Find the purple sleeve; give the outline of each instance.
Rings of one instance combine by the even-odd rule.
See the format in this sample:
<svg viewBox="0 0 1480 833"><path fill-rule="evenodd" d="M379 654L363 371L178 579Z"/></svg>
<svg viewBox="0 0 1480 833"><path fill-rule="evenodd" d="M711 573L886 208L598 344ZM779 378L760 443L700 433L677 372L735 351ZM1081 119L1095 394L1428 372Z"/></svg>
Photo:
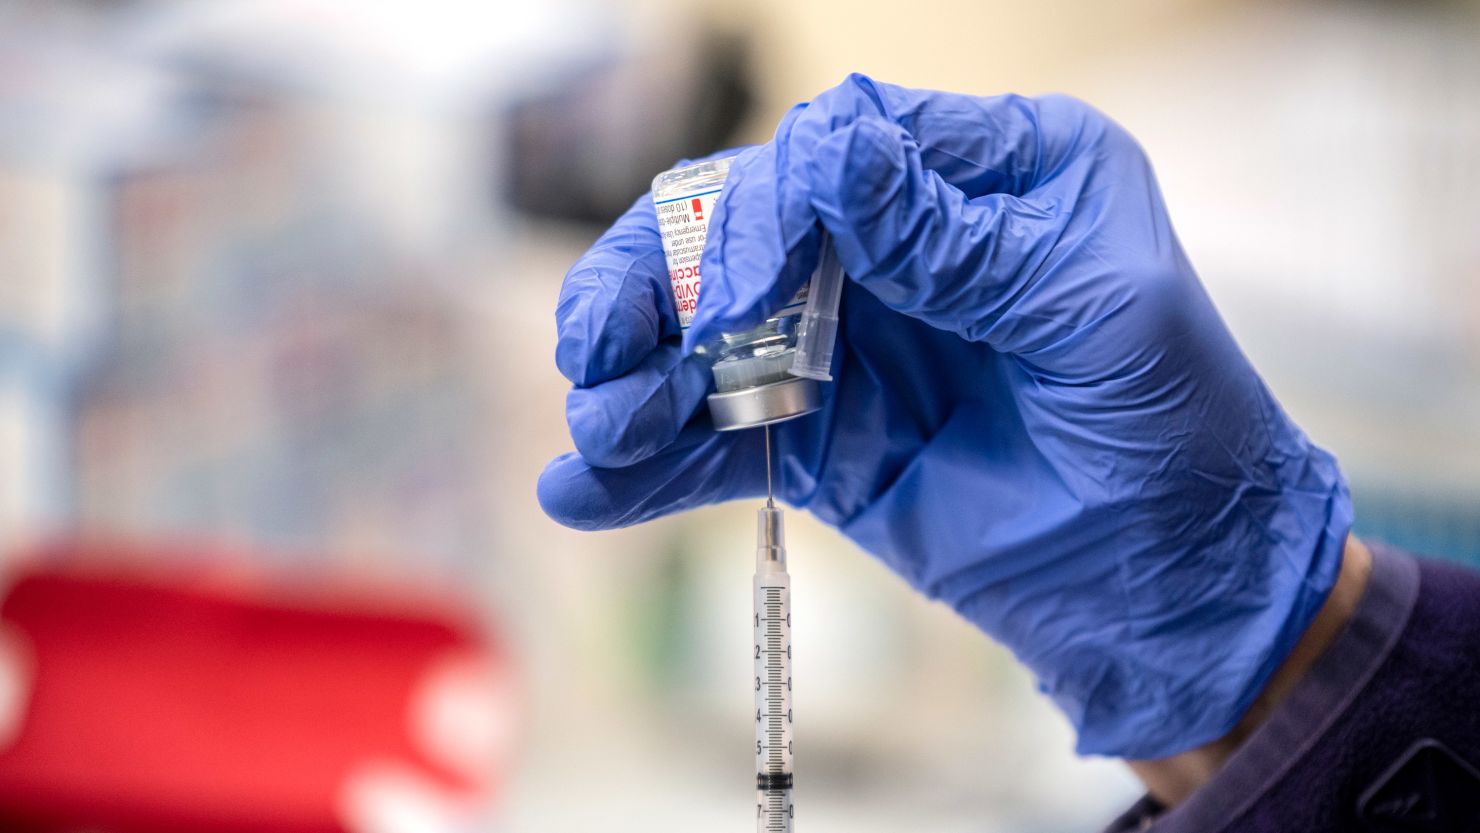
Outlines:
<svg viewBox="0 0 1480 833"><path fill-rule="evenodd" d="M1257 730L1210 782L1169 812L1147 797L1116 820L1105 833L1284 833L1352 833L1356 831L1480 831L1480 572L1458 566L1416 559L1404 552L1373 545L1373 573L1349 625L1264 726Z"/></svg>

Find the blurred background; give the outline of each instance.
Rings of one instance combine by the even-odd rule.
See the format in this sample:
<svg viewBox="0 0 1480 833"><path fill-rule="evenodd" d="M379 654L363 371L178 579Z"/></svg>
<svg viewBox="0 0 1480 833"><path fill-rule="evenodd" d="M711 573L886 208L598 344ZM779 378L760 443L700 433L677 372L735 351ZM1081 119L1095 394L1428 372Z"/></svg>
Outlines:
<svg viewBox="0 0 1480 833"><path fill-rule="evenodd" d="M980 93L1069 91L1114 116L1148 148L1185 247L1242 344L1304 429L1340 457L1353 483L1359 533L1480 565L1480 4L1459 2L1159 0L881 4L648 0L332 0L211 2L40 0L0 4L0 567L0 818L8 829L490 831L748 830L753 823L749 620L752 520L745 506L723 506L611 534L577 534L549 523L533 499L539 469L568 445L553 354L555 296L567 265L674 159L765 138L783 112L857 70L894 83ZM1008 655L828 530L794 513L790 540L797 597L799 822L803 831L1084 831L1097 829L1138 793L1117 763L1074 758L1070 732Z"/></svg>

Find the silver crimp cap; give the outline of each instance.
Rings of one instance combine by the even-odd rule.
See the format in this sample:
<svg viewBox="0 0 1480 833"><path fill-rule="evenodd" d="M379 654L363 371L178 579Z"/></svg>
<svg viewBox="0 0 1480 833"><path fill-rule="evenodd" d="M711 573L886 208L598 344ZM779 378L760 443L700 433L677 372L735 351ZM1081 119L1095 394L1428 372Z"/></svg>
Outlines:
<svg viewBox="0 0 1480 833"><path fill-rule="evenodd" d="M707 398L715 429L726 431L755 427L780 422L816 411L821 407L821 396L817 381L800 378L788 378L778 382L733 391L712 393Z"/></svg>

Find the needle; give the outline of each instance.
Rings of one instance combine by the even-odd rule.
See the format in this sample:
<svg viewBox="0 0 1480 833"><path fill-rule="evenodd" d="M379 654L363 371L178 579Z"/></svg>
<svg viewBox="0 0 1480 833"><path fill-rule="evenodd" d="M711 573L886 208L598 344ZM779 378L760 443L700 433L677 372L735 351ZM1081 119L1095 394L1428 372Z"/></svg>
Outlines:
<svg viewBox="0 0 1480 833"><path fill-rule="evenodd" d="M770 427L764 425L765 439L766 475L767 483L767 495L766 508L774 508L773 496L772 477L771 447Z"/></svg>

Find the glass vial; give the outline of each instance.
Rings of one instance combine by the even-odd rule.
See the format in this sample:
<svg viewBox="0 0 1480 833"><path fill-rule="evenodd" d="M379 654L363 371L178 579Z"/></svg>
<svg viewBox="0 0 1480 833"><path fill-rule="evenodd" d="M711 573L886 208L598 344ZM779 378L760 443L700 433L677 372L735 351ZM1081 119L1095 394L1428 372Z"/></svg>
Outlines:
<svg viewBox="0 0 1480 833"><path fill-rule="evenodd" d="M711 412L720 431L778 422L816 410L820 399L815 383L789 373L795 358L799 323L807 301L807 284L782 308L752 330L723 334L718 342L700 348L712 356L716 393L710 397ZM728 157L664 171L653 180L652 192L675 305L681 327L686 330L692 321L701 286L700 264L712 211L734 158Z"/></svg>

